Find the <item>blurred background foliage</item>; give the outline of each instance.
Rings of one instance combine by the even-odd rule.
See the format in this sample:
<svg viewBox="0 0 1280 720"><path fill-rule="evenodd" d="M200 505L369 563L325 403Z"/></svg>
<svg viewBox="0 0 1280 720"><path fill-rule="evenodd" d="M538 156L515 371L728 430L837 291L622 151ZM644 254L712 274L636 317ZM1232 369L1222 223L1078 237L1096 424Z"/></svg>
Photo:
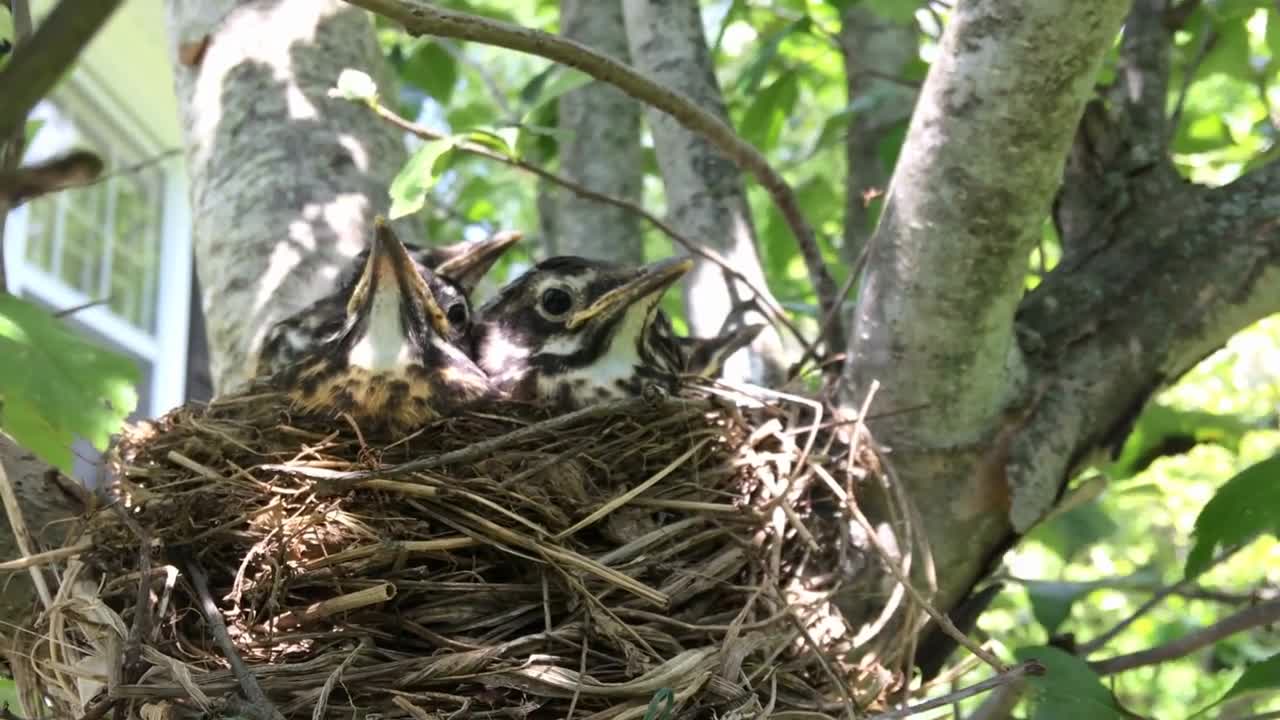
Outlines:
<svg viewBox="0 0 1280 720"><path fill-rule="evenodd" d="M997 578L1007 586L980 621L980 633L1005 656L1051 642L1066 649L1101 636L1158 592L1182 580L1200 512L1230 478L1280 451L1280 317L1272 317L1239 334L1144 410L1123 448L1087 469L1075 484L1089 500L1041 525L1009 555ZM733 123L790 180L836 274L843 282L851 264L844 248L845 143L852 118L876 110L889 86L915 88L923 82L947 18L948 3L901 0L717 0L702 3L704 23ZM1270 0L1208 0L1184 5L1192 11L1173 34L1168 112L1178 119L1170 147L1179 170L1193 182L1219 186L1280 155L1280 5ZM491 47L407 36L389 24L379 24L379 39L402 80L398 99L401 113L445 134L485 133L500 138L503 150L552 170L556 166L558 97L581 84L581 79L540 59ZM1202 576L1170 595L1109 640L1094 657L1122 654L1160 644L1280 592L1280 507L1261 509L1262 523L1245 529L1251 540ZM1104 678L1123 708L1147 717L1186 718L1220 701L1249 665L1280 654L1280 634L1274 627L1235 635L1185 658ZM437 166L425 198L426 236L436 243L504 228L537 229L537 185L527 174L482 159L460 156ZM885 19L916 22L918 53L898 74L850 98L838 36L844 10L858 4ZM752 187L750 197L770 287L803 328L813 332L816 300L793 240L764 193ZM1235 718L1280 710L1280 663L1260 664L1242 685L1257 686L1207 710L1203 717ZM557 33L558 2L448 1L445 6ZM1027 289L1053 268L1061 254L1052 222L1046 217L1042 242L1028 258ZM880 161L892 168L909 122L904 117L881 132ZM646 151L645 207L663 214L661 184L651 146ZM536 240L505 260L498 273L515 273L537 257ZM667 237L646 227L645 249L651 259L676 252ZM1099 88L1114 81L1115 49L1098 77ZM1253 474L1280 488L1280 476L1267 464ZM865 200L873 223L884 196L872 192ZM666 305L683 331L682 308L673 296ZM1201 526L1198 538L1213 549L1215 529ZM976 670L951 679L959 687L983 676ZM1052 718L1054 710L1032 706L1022 712Z"/></svg>

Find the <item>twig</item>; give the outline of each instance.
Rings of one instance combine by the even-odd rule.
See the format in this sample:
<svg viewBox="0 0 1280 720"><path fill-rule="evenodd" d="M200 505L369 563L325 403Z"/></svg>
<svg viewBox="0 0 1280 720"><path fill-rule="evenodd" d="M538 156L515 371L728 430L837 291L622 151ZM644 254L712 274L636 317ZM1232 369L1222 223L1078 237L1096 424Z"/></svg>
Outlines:
<svg viewBox="0 0 1280 720"><path fill-rule="evenodd" d="M1241 545L1228 549L1215 558L1199 573L1195 576L1170 585L1156 592L1129 616L1092 640L1077 646L1076 653L1079 657L1085 658L1103 647L1138 619L1157 606L1167 598L1185 588L1192 586L1196 579L1212 568L1217 566L1232 556L1241 549Z"/></svg>
<svg viewBox="0 0 1280 720"><path fill-rule="evenodd" d="M178 554L189 555L184 558L189 578L197 594L201 610L216 642L228 661L247 699L262 717L283 720L279 712L268 700L253 674L239 654L229 635L225 622L210 593L206 574L203 568L195 557L184 552Z"/></svg>
<svg viewBox="0 0 1280 720"><path fill-rule="evenodd" d="M805 218L794 193L784 178L771 167L767 159L728 125L684 95L651 80L627 65L572 40L536 30L455 11L416 0L347 0L350 4L359 6L400 23L413 35L427 34L480 42L543 57L579 70L602 82L612 85L633 97L668 114L688 129L705 137L742 169L754 175L773 200L794 235L824 315L837 305L837 287L823 259L813 230ZM836 323L828 340L829 346L844 347L843 324Z"/></svg>
<svg viewBox="0 0 1280 720"><path fill-rule="evenodd" d="M1047 668L1035 660L1029 660L1000 673L993 677L978 683L909 707L872 716L867 720L897 720L960 701L996 688L1009 685L1028 676L1044 676Z"/></svg>
<svg viewBox="0 0 1280 720"><path fill-rule="evenodd" d="M31 555L18 559L4 562L0 562L0 571L14 571L37 567L79 554L93 547L93 542L85 538L74 545Z"/></svg>
<svg viewBox="0 0 1280 720"><path fill-rule="evenodd" d="M317 602L299 610L287 612L264 626L279 630L289 629L308 622L340 613L347 612L391 600L396 596L396 586L390 583L386 582L374 586Z"/></svg>
<svg viewBox="0 0 1280 720"><path fill-rule="evenodd" d="M1238 632L1280 621L1280 597L1241 611L1216 623L1178 638L1167 643L1140 651L1090 663L1093 670L1102 675L1113 674L1182 657Z"/></svg>
<svg viewBox="0 0 1280 720"><path fill-rule="evenodd" d="M77 0L62 0L49 14L26 42L17 42L8 63L0 72L0 87L5 88L5 101L0 107L0 137L8 137L15 132L25 132L24 123L31 109L50 91L123 0L99 0L90 4ZM17 8L26 6L26 2L15 2L15 30L19 18Z"/></svg>
<svg viewBox="0 0 1280 720"><path fill-rule="evenodd" d="M55 318L63 318L93 307L107 304L113 299L109 296L89 301L52 313Z"/></svg>
<svg viewBox="0 0 1280 720"><path fill-rule="evenodd" d="M23 123L18 123L21 127L13 130L9 133L0 133L0 175L9 174L16 169L24 152L26 111L22 115ZM13 46L22 46L32 33L32 25L28 0L13 0L9 3L14 29ZM6 197L0 194L0 293L7 293L7 276L4 260L3 243L6 218L13 205Z"/></svg>
<svg viewBox="0 0 1280 720"><path fill-rule="evenodd" d="M336 473L330 472L316 473L307 468L284 465L263 465L264 469L295 475L319 478L316 491L322 494L341 494L351 489L360 481L377 478L391 478L451 464L465 462L489 456L503 447L571 426L581 421L615 414L622 415L650 408L652 403L642 398L630 398L591 406L517 429L509 433L440 455L428 457L381 469ZM683 408L689 401L682 401L678 404Z"/></svg>
<svg viewBox="0 0 1280 720"><path fill-rule="evenodd" d="M1001 674L1009 670L999 659L969 638L954 625L948 617L931 605L915 587L894 561L892 555L879 539L875 529L857 505L856 501L845 492L825 468L816 464L811 467L838 499L842 501L866 534L869 541L890 571L913 599L937 624L940 629Z"/></svg>
<svg viewBox="0 0 1280 720"><path fill-rule="evenodd" d="M20 504L6 472L0 463L0 494L18 549L22 556L18 561L27 560L35 556L33 549L34 542L25 521ZM52 606L52 596L43 574L39 567L33 564L28 569L39 597L46 611Z"/></svg>
<svg viewBox="0 0 1280 720"><path fill-rule="evenodd" d="M833 310L840 310L844 302L855 284L863 269L867 260L871 243L867 242L863 246L849 271L849 275L844 285L839 292L838 301ZM816 354L816 343L806 347L804 352L798 361L792 366L787 375L788 382L798 376L808 361L814 358ZM824 318L819 330L818 338L829 337L832 324L838 320L838 313L830 311ZM827 346L826 351L829 356L841 352L844 348Z"/></svg>
<svg viewBox="0 0 1280 720"><path fill-rule="evenodd" d="M149 636L152 618L151 611L150 585L151 567L151 538L149 532L134 518L122 503L115 503L111 507L139 541L139 555L138 568L139 580L135 600L134 615L125 646L123 666L125 673L124 683L134 683L140 675L139 667L144 639Z"/></svg>
<svg viewBox="0 0 1280 720"><path fill-rule="evenodd" d="M711 262L749 289L773 321L782 325L808 350L812 350L814 343L807 339L779 306L749 278L738 270L718 252L686 237L672 226L640 205L627 199L596 191L520 158L506 155L474 142L462 141L454 143L453 147L462 152L515 168L570 191L583 198L629 211L646 221L690 252ZM398 128L425 140L436 141L449 139L447 135L408 120L376 102L369 105L377 115Z"/></svg>

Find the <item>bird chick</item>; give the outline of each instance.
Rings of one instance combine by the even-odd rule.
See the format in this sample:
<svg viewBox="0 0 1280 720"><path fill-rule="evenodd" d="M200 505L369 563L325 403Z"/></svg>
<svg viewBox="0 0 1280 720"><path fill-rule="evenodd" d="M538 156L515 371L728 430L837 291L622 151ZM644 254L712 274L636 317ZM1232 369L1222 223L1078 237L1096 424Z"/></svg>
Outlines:
<svg viewBox="0 0 1280 720"><path fill-rule="evenodd" d="M425 277L430 274L433 294L449 322L448 340L470 352L472 347L472 312L470 296L485 275L503 254L523 238L520 232L508 231L480 240L463 242L441 247L424 248L402 243L417 272ZM290 365L317 346L330 340L342 331L346 323L346 306L371 253L371 247L355 256L339 283L339 289L275 324L269 329L257 355L255 375L261 377L270 376Z"/></svg>
<svg viewBox="0 0 1280 720"><path fill-rule="evenodd" d="M469 403L494 394L487 377L463 351L449 340L454 328L440 298L449 296L454 286L415 262L381 217L375 223L375 240L353 281L339 289L335 296L346 298L339 315L340 328L310 346L299 359L285 367L274 379L304 411L349 412L356 421L398 430L417 426Z"/></svg>
<svg viewBox="0 0 1280 720"><path fill-rule="evenodd" d="M687 258L670 259L637 268L567 256L545 260L501 290L498 295L476 312L475 359L497 386L516 400L543 402L567 409L610 399L641 395L651 386L673 394L677 389L683 360L670 337L654 329L661 294L690 270L694 262Z"/></svg>

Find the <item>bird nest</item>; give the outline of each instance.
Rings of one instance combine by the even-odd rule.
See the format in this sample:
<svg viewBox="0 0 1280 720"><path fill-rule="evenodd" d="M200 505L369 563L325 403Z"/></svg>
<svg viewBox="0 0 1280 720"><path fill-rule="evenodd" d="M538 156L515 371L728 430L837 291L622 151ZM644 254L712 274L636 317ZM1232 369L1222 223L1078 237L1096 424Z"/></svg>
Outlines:
<svg viewBox="0 0 1280 720"><path fill-rule="evenodd" d="M296 416L281 396L249 393L185 408L128 429L109 455L112 501L89 515L60 564L54 604L33 623L16 674L28 709L52 705L54 717L102 716L108 709L150 719L214 716L309 718L592 718L691 717L815 717L869 706L896 681L880 667L850 659L859 645L831 600L849 553L848 489L876 463L870 449L852 453L836 432L815 433L820 421L849 431L807 400L726 400L733 392L698 390L679 398L622 401L561 415L509 404L449 417L395 441L368 434L349 420Z"/></svg>

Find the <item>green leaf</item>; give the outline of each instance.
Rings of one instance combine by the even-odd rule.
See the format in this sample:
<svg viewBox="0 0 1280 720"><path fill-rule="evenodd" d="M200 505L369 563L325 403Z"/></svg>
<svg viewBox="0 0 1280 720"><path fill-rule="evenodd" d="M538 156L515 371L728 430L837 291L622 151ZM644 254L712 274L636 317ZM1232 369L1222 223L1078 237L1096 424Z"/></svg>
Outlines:
<svg viewBox="0 0 1280 720"><path fill-rule="evenodd" d="M759 92L744 114L741 129L743 137L763 151L769 150L776 144L786 120L798 98L799 88L795 73L788 73L783 75Z"/></svg>
<svg viewBox="0 0 1280 720"><path fill-rule="evenodd" d="M1075 602L1092 591L1095 586L1085 583L1038 581L1028 581L1025 586L1031 605L1033 615L1049 635L1053 635L1068 617Z"/></svg>
<svg viewBox="0 0 1280 720"><path fill-rule="evenodd" d="M1127 717L1111 693L1084 660L1057 648L1046 646L1019 648L1014 654L1019 661L1036 660L1046 667L1045 675L1028 677L1030 713L1027 720L1107 720Z"/></svg>
<svg viewBox="0 0 1280 720"><path fill-rule="evenodd" d="M445 50L438 40L419 40L399 73L403 80L421 89L442 104L448 104L458 80L458 69L456 59Z"/></svg>
<svg viewBox="0 0 1280 720"><path fill-rule="evenodd" d="M1196 577L1207 568L1218 548L1244 543L1260 533L1280 534L1280 454L1245 469L1226 482L1207 503L1195 521L1194 532L1194 545L1187 558L1185 569L1185 578Z"/></svg>
<svg viewBox="0 0 1280 720"><path fill-rule="evenodd" d="M1265 690L1280 690L1280 654L1276 654L1260 662L1249 665L1241 676L1222 698L1217 703L1221 703L1244 694Z"/></svg>
<svg viewBox="0 0 1280 720"><path fill-rule="evenodd" d="M328 92L330 96L354 101L375 102L378 93L376 83L367 73L350 68L346 68L341 71L335 87Z"/></svg>
<svg viewBox="0 0 1280 720"><path fill-rule="evenodd" d="M461 135L459 139L487 148L508 158L515 158L514 154L507 139L499 132L483 128L475 128Z"/></svg>
<svg viewBox="0 0 1280 720"><path fill-rule="evenodd" d="M31 119L26 121L24 133L24 145L29 146L46 122L42 119Z"/></svg>
<svg viewBox="0 0 1280 720"><path fill-rule="evenodd" d="M11 295L0 295L0 426L50 464L70 474L73 458L70 445L80 436L102 451L137 403L136 384L141 378L137 367L128 357L99 348L78 336L55 317L35 305Z"/></svg>
<svg viewBox="0 0 1280 720"><path fill-rule="evenodd" d="M1028 535L1028 539L1041 543L1056 554L1065 562L1069 562L1082 550L1092 545L1099 540L1109 536L1116 532L1118 527L1097 501L1084 504L1061 515L1040 526L1035 527Z"/></svg>
<svg viewBox="0 0 1280 720"><path fill-rule="evenodd" d="M1200 68L1200 77L1207 77L1216 73L1222 73L1243 79L1252 78L1253 72L1250 65L1249 34L1243 17L1218 23L1215 28L1217 35L1210 50L1205 56Z"/></svg>
<svg viewBox="0 0 1280 720"><path fill-rule="evenodd" d="M788 23L765 37L743 70L734 88L735 93L748 95L754 93L759 87L769 66L777 55L782 42L792 34L808 32L812 21L806 16Z"/></svg>
<svg viewBox="0 0 1280 720"><path fill-rule="evenodd" d="M1211 443L1235 451L1245 433L1253 429L1251 423L1237 416L1183 409L1156 403L1143 410L1123 446L1117 458L1108 469L1108 475L1114 480L1130 477L1145 469L1158 457L1186 451L1196 444Z"/></svg>
<svg viewBox="0 0 1280 720"><path fill-rule="evenodd" d="M564 66L554 65L530 81L521 92L521 99L527 108L525 115L526 120L542 107L569 92L593 81L592 77L578 70Z"/></svg>
<svg viewBox="0 0 1280 720"><path fill-rule="evenodd" d="M452 139L426 141L409 159L391 183L389 191L392 202L388 217L393 220L419 211L425 204L426 195L443 169L441 158L455 145Z"/></svg>
<svg viewBox="0 0 1280 720"><path fill-rule="evenodd" d="M914 20L915 12L922 4L905 0L864 0L867 7L877 16L895 23L906 23Z"/></svg>

